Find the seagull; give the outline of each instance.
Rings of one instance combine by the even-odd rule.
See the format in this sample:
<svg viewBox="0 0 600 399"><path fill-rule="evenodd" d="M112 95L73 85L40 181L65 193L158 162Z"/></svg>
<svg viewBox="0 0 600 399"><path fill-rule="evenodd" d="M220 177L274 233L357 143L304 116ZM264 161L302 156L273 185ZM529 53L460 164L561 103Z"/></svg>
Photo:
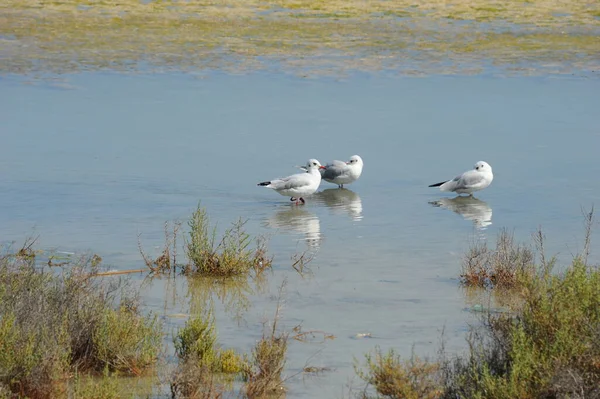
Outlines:
<svg viewBox="0 0 600 399"><path fill-rule="evenodd" d="M320 169L321 178L331 183L337 184L339 188L343 188L343 185L352 183L357 180L361 175L363 166L363 162L361 157L357 155L353 155L348 162L335 160L330 164L328 164ZM300 168L306 170L302 165Z"/></svg>
<svg viewBox="0 0 600 399"><path fill-rule="evenodd" d="M458 194L466 193L473 197L473 192L482 190L489 186L493 179L492 167L487 163L483 161L479 161L474 165L474 169L467 171L451 180L445 181L428 186L431 187L440 187L440 190L444 192L455 192Z"/></svg>
<svg viewBox="0 0 600 399"><path fill-rule="evenodd" d="M319 169L324 168L317 159L310 159L304 167L301 167L307 172L295 174L284 178L279 178L259 183L257 185L273 189L283 196L291 196L291 201L295 201L297 206L299 202L305 203L304 197L312 194L317 191L321 181L321 174L319 173Z"/></svg>

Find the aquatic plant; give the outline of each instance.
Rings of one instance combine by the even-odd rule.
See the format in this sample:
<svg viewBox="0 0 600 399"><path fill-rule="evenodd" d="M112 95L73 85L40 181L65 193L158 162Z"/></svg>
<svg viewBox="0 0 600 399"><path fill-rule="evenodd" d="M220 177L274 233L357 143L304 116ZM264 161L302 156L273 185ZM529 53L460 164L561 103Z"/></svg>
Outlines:
<svg viewBox="0 0 600 399"><path fill-rule="evenodd" d="M222 399L227 389L227 388L214 373L206 368L206 366L194 362L186 363L179 366L178 367L170 383L171 398L176 399L180 398L193 399Z"/></svg>
<svg viewBox="0 0 600 399"><path fill-rule="evenodd" d="M176 271L177 263L177 239L181 224L180 222L174 222L171 230L169 222L165 222L164 230L165 240L162 252L159 256L153 259L145 253L141 245L140 236L138 236L138 248L146 266L149 268L152 274L169 274Z"/></svg>
<svg viewBox="0 0 600 399"><path fill-rule="evenodd" d="M594 210L585 213L585 237L582 254L578 256L560 273L552 272L556 258L546 259L544 252L544 236L540 230L533 236L542 262L538 265L533 264L533 255L528 247L514 243L512 236L504 231L499 235L495 251L469 249L468 260L482 256L487 260L480 265L467 270L484 270L473 275L482 275L496 285L511 286L518 285L519 289L509 291L509 295L518 296L518 300L508 302L509 311L482 313L481 324L472 326L467 337L470 351L465 355L448 357L441 347L438 362L405 362L391 349L386 355L376 348L375 356L367 355L367 371L357 369L357 373L383 397L394 398L426 397L461 398L533 398L600 397L600 267L587 265L587 261L591 246L591 231L594 224Z"/></svg>
<svg viewBox="0 0 600 399"><path fill-rule="evenodd" d="M556 275L540 272L525 278L522 283L523 304L513 313L488 314L483 320L483 327L473 330L469 339L470 352L467 358L458 358L448 364L447 393L451 397L497 398L532 397L593 397L600 394L600 282L600 272L598 268L586 266L581 258L576 258L563 274Z"/></svg>
<svg viewBox="0 0 600 399"><path fill-rule="evenodd" d="M285 366L289 334L285 332L278 331L277 326L281 308L281 302L283 293L286 283L284 279L279 289L277 305L272 325L268 327L266 321L263 327L263 333L262 337L256 344L252 351L249 362L249 366L244 370L244 376L246 380L244 388L244 392L249 399L254 399L268 397L276 398L284 395L285 391L284 381L282 375Z"/></svg>
<svg viewBox="0 0 600 399"><path fill-rule="evenodd" d="M458 357L445 363L447 397L499 398L576 397L594 397L600 394L600 268L587 265L590 248L592 228L594 224L594 208L584 213L585 225L585 236L582 254L574 258L561 274L553 273L556 258L547 259L544 252L544 236L540 228L533 237L540 256L540 265L524 267L523 258L530 259L531 255L521 255L530 250L516 250L511 237L507 238L504 231L499 240L498 251L504 253L498 258L504 263L517 263L516 270L527 270L518 277L519 290L511 294L521 297L508 313L491 313L482 318L482 326L471 330L469 338L470 354L465 358Z"/></svg>
<svg viewBox="0 0 600 399"><path fill-rule="evenodd" d="M107 308L99 315L96 327L93 332L93 339L95 358L98 363L98 367L103 366L110 371L116 371L129 374L140 375L143 371L156 362L161 342L162 334L156 316L140 317L137 309L124 305L117 309Z"/></svg>
<svg viewBox="0 0 600 399"><path fill-rule="evenodd" d="M534 253L528 246L514 243L514 236L506 230L502 230L497 238L495 249L490 249L486 242L478 242L472 245L464 257L460 277L462 285L468 286L512 288L518 285L522 278L535 273Z"/></svg>
<svg viewBox="0 0 600 399"><path fill-rule="evenodd" d="M232 349L221 349L217 343L217 335L211 310L201 315L189 319L183 328L179 329L174 339L175 352L179 360L178 366L171 382L171 392L176 397L183 397L208 398L219 397L223 390L223 374L228 375L240 374L248 367L245 358L237 353Z"/></svg>
<svg viewBox="0 0 600 399"><path fill-rule="evenodd" d="M66 267L59 270L35 263L35 258L17 253L3 254L0 258L0 385L18 395L36 398L56 397L60 393L62 383L69 380L75 371L81 372L109 370L118 371L124 375L137 375L145 371L157 361L162 330L161 326L153 315L142 315L136 305L136 299L127 290L127 283L122 280L106 280L95 276L91 256L72 260Z"/></svg>
<svg viewBox="0 0 600 399"><path fill-rule="evenodd" d="M384 354L378 346L373 354L365 354L366 361L363 367L355 362L355 370L358 376L365 381L368 385L373 386L380 397L394 399L437 399L442 397L443 387L439 365L422 360L413 354L411 358L404 360L392 348ZM369 399L369 395L366 388L359 396L364 399Z"/></svg>
<svg viewBox="0 0 600 399"><path fill-rule="evenodd" d="M188 224L190 228L189 238L186 242L186 253L191 263L184 269L184 273L220 277L224 277L240 275L247 275L253 271L258 276L271 267L272 261L267 254L266 243L263 236L253 240L244 228L246 221L240 219L232 224L230 228L226 229L221 239L217 242L216 226L211 226L206 210L199 204ZM249 248L252 241L256 242L255 249Z"/></svg>

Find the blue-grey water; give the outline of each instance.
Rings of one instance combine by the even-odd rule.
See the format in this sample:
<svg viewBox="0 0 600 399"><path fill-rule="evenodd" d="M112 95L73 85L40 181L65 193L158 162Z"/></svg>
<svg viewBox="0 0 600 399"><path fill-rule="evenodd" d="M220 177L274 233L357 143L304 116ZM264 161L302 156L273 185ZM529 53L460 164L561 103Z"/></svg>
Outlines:
<svg viewBox="0 0 600 399"><path fill-rule="evenodd" d="M165 221L188 219L200 200L221 230L239 217L248 219L249 233L270 235L269 249L275 257L274 270L263 289L249 295L249 307L236 316L219 303L216 312L220 344L248 352L262 332L262 322L275 314L277 287L286 280L280 328L288 330L299 324L303 330L320 330L337 337L324 343L291 341L288 356L288 397L325 398L345 396L351 386L361 386L354 376L353 362L378 345L385 349L393 347L403 354L435 355L443 328L449 351L465 349L465 332L476 316L464 309L472 304L458 285L461 257L475 240L494 240L499 230L506 227L524 242L541 225L547 237L547 251L566 262L582 248L584 232L582 210L600 202L600 127L600 80L572 77L397 77L385 75L355 75L340 80L325 78L308 79L268 74L230 75L217 73L205 75L88 73L62 76L56 81L4 77L0 78L0 240L22 242L28 235L39 235L38 247L73 252L89 251L100 255L108 268L125 270L145 267L138 251L138 236L149 254L158 255ZM359 154L365 162L362 178L342 191L326 181L305 206L293 206L288 199L255 183L299 171L294 167L316 157L323 163ZM161 278L143 286L143 304L163 316L169 332L185 320L184 316L194 311L186 283L180 278L173 284ZM453 195L426 186L470 169L480 159L492 164L495 178L491 186L470 199L453 200ZM316 254L310 265L312 276L303 278L291 268L293 254L309 250ZM298 374L305 364L331 368L315 378ZM355 338L369 332L372 338Z"/></svg>

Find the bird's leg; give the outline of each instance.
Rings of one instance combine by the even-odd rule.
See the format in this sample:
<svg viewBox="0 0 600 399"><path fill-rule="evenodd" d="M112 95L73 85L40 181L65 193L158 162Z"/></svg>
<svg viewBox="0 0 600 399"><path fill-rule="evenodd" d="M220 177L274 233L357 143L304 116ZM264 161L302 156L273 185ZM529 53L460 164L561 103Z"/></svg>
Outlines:
<svg viewBox="0 0 600 399"><path fill-rule="evenodd" d="M303 205L304 203L305 205L305 200L303 198L299 198Z"/></svg>
<svg viewBox="0 0 600 399"><path fill-rule="evenodd" d="M339 184L338 187L339 188L343 188L343 184Z"/></svg>

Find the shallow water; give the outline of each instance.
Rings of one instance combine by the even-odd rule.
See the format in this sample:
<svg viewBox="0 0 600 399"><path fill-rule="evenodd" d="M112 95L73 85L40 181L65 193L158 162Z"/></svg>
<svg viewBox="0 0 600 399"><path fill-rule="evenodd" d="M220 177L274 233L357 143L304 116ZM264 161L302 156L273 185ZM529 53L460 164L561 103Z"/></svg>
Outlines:
<svg viewBox="0 0 600 399"><path fill-rule="evenodd" d="M500 78L488 76L414 78L359 74L343 79L304 79L280 75L131 75L90 73L64 76L55 82L6 76L0 79L0 190L2 197L0 239L20 243L27 235L40 234L39 247L98 253L111 268L130 269L144 267L137 248L138 233L146 250L155 256L163 240L163 223L168 220L187 220L200 200L221 229L239 217L248 218L249 233L270 235L270 249L275 256L275 270L263 288L241 287L243 307L231 310L217 304L217 325L221 344L248 352L262 331L262 321L275 313L277 288L286 279L281 327L290 330L300 323L303 330L321 330L337 337L324 343L291 341L288 365L289 397L331 398L345 395L353 375L352 363L376 345L395 348L401 353L435 354L443 328L449 351L462 351L467 323L477 319L464 308L473 305L457 285L461 256L474 240L492 240L503 226L525 241L541 225L548 238L547 250L566 261L583 246L582 208L598 204L600 197L598 150L600 146L599 80L561 77ZM346 158L359 153L365 162L362 178L342 191L323 181L320 192L299 207L256 182L297 172L296 166L313 157L323 162ZM182 278L174 284L163 278L144 284L144 304L163 316L169 327L183 324L186 315L199 309L206 287L189 288ZM490 162L496 180L475 199L457 198L426 186L456 175L480 160ZM291 267L292 254L316 250L311 277L301 278ZM306 363L333 369L315 377L296 375ZM371 338L355 337L370 332Z"/></svg>

